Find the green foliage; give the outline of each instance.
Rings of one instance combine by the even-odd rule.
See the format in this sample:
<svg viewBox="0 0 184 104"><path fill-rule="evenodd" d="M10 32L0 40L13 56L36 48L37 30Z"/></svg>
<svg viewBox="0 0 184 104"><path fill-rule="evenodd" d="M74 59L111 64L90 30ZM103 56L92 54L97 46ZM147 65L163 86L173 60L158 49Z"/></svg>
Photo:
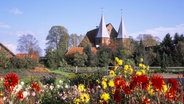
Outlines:
<svg viewBox="0 0 184 104"><path fill-rule="evenodd" d="M96 61L97 63L96 59L97 61L96 55L92 52L92 48L89 44L85 47L84 48L83 52L87 55L87 60L85 64L87 65L85 66L96 66Z"/></svg>
<svg viewBox="0 0 184 104"><path fill-rule="evenodd" d="M43 95L41 99L41 104L66 104L65 100L63 100L58 96L58 92L59 93L61 92L55 89L54 90L50 90L43 93Z"/></svg>
<svg viewBox="0 0 184 104"><path fill-rule="evenodd" d="M66 65L65 56L66 50L67 52L68 44L69 36L68 32L66 28L62 26L54 26L50 29L49 34L46 39L48 41L47 44L48 46L46 50L47 63L46 67L47 66L51 68L58 68L58 67Z"/></svg>
<svg viewBox="0 0 184 104"><path fill-rule="evenodd" d="M81 83L85 85L89 85L92 84L96 85L97 84L96 80L102 77L102 74L77 74L76 76L70 79L71 85L77 85Z"/></svg>
<svg viewBox="0 0 184 104"><path fill-rule="evenodd" d="M112 55L112 50L110 48L106 47L104 47L100 48L97 52L98 64L98 65L102 67L107 66L111 63Z"/></svg>
<svg viewBox="0 0 184 104"><path fill-rule="evenodd" d="M84 52L82 55L78 53L75 53L73 59L73 65L76 66L85 66L85 62L87 61L87 56Z"/></svg>
<svg viewBox="0 0 184 104"><path fill-rule="evenodd" d="M55 83L56 79L56 77L52 76L43 76L40 78L40 82L44 84L44 85L49 84L50 85Z"/></svg>
<svg viewBox="0 0 184 104"><path fill-rule="evenodd" d="M18 69L23 68L27 68L25 69L29 68L27 69L32 69L37 66L38 66L38 61L34 59L28 58L30 57L20 58L14 57L10 59L10 67L13 68Z"/></svg>
<svg viewBox="0 0 184 104"><path fill-rule="evenodd" d="M4 52L1 52L0 50L0 67L7 68L8 68L8 67L10 63L10 61L8 57L8 53Z"/></svg>

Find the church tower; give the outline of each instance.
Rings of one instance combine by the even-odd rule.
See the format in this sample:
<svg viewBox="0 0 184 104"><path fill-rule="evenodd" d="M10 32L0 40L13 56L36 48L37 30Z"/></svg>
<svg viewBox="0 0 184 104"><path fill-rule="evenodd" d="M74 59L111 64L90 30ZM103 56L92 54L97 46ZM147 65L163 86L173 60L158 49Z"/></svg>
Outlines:
<svg viewBox="0 0 184 104"><path fill-rule="evenodd" d="M126 30L124 24L124 22L122 16L121 17L121 21L119 27L117 39L117 41L123 43L125 46L126 44L125 40L126 38L126 33L127 35Z"/></svg>
<svg viewBox="0 0 184 104"><path fill-rule="evenodd" d="M100 23L98 29L98 31L96 37L96 41L95 39L96 46L97 48L104 45L109 45L110 43L110 37L107 29L106 26L104 19L104 17L102 14Z"/></svg>

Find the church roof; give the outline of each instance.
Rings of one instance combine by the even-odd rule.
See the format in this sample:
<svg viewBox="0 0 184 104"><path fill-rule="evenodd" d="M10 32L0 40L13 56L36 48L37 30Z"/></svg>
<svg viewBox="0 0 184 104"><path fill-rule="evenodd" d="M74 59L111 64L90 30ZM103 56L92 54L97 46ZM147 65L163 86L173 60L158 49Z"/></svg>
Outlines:
<svg viewBox="0 0 184 104"><path fill-rule="evenodd" d="M106 27L105 21L104 20L104 16L102 14L101 20L99 26L98 32L96 38L101 38L108 37L109 38L110 37L108 33L108 31Z"/></svg>
<svg viewBox="0 0 184 104"><path fill-rule="evenodd" d="M121 21L119 27L118 34L117 38L126 38L126 33L127 35L126 30L124 24L124 22L121 16Z"/></svg>

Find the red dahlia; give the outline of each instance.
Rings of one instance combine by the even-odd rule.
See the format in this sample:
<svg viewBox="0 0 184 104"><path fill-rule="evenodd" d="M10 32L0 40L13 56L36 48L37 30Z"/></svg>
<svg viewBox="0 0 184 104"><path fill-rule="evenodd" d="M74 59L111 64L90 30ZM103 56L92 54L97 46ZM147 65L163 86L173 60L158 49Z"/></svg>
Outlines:
<svg viewBox="0 0 184 104"><path fill-rule="evenodd" d="M18 95L19 100L23 100L24 97L22 91L20 91L19 90Z"/></svg>
<svg viewBox="0 0 184 104"><path fill-rule="evenodd" d="M142 89L146 90L148 88L149 84L149 77L145 75L135 75L137 76L132 76L133 81L131 81L131 87L133 90L136 86L141 85L142 87Z"/></svg>
<svg viewBox="0 0 184 104"><path fill-rule="evenodd" d="M178 83L176 79L172 78L169 78L167 83L168 83L171 88L170 90L175 90L176 91L178 87Z"/></svg>
<svg viewBox="0 0 184 104"><path fill-rule="evenodd" d="M4 80L4 86L7 91L12 91L14 87L18 84L18 76L14 73L9 73L5 75Z"/></svg>
<svg viewBox="0 0 184 104"><path fill-rule="evenodd" d="M153 75L151 81L154 88L155 89L159 91L161 90L163 85L164 85L164 80L163 76L159 75Z"/></svg>
<svg viewBox="0 0 184 104"><path fill-rule="evenodd" d="M31 87L37 91L40 91L40 87L38 83L32 82L31 85Z"/></svg>
<svg viewBox="0 0 184 104"><path fill-rule="evenodd" d="M124 87L125 85L125 81L120 77L119 77L115 79L114 82L115 86L118 87Z"/></svg>
<svg viewBox="0 0 184 104"><path fill-rule="evenodd" d="M120 92L121 91L116 89L114 95L114 100L117 102L121 102L122 100L120 93Z"/></svg>

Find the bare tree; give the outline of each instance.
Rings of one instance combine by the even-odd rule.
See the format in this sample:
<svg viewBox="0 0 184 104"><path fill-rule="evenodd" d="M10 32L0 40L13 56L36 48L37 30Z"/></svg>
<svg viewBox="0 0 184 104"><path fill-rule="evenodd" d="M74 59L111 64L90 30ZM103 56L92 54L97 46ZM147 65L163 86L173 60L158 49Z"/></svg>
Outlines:
<svg viewBox="0 0 184 104"><path fill-rule="evenodd" d="M38 40L36 40L36 39L33 35L29 34L25 35L22 35L18 40L18 45L17 50L23 53L31 54L35 53L34 54L40 55L41 53L41 49L38 44Z"/></svg>
<svg viewBox="0 0 184 104"><path fill-rule="evenodd" d="M137 37L140 41L141 39L145 47L154 46L159 44L159 38L158 37L154 37L150 34L141 34Z"/></svg>

